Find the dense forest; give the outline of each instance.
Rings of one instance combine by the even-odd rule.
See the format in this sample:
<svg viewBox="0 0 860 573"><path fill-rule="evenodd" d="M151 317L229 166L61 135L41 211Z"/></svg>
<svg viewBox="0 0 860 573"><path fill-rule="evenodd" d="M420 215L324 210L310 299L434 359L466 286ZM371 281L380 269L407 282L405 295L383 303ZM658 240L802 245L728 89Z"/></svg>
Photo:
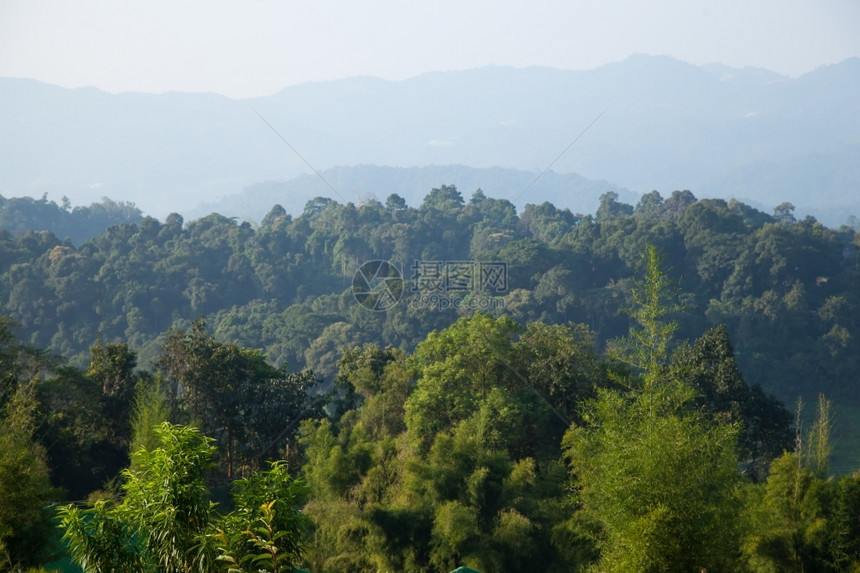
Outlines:
<svg viewBox="0 0 860 573"><path fill-rule="evenodd" d="M455 187L441 186L414 209L397 195L356 205L315 198L295 219L276 205L257 227L215 214L186 224L179 215L117 225L79 245L48 232L4 231L0 241L4 319L0 331L0 441L0 554L12 569L47 563L65 550L88 570L250 570L300 566L312 571L449 570L463 564L485 571L639 570L840 571L860 566L860 487L854 450L838 440L854 431L860 302L860 239L852 228L828 229L811 218L795 221L790 203L765 214L736 201L697 199L688 191L646 194L635 207L606 192L594 217L544 204L516 208L477 190L467 202Z"/></svg>
<svg viewBox="0 0 860 573"><path fill-rule="evenodd" d="M466 202L455 187L434 188L417 209L409 206L397 195L355 206L321 198L309 202L301 215L294 218L276 205L257 227L215 214L187 223L178 215L117 225L81 244L67 244L51 233L8 232L0 236L0 299L4 309L20 326L19 336L35 347L49 349L82 368L95 340L126 342L150 367L171 326L185 327L203 315L217 338L260 349L273 364L299 370L308 367L331 382L340 349L370 343L412 350L429 331L446 327L471 307L509 316L520 322L581 323L595 331L598 346L626 333L631 322L620 310L630 305L630 280L645 244L654 244L665 254L668 274L679 281L683 305L677 314L680 339L693 339L710 326L727 325L743 374L790 405L800 395L813 400L819 391L851 403L860 402L853 383L860 355L858 282L860 241L852 228L828 229L810 218L795 222L790 203L779 206L772 217L736 201L698 200L687 190L663 199L657 191L644 196L636 207L619 202L614 192L605 193L595 216L575 214L547 203L527 206L519 216L510 201L488 198L479 190ZM505 289L447 290L448 299L476 297L483 300L429 308L417 275L416 262L496 261L506 263ZM353 278L362 263L375 260L391 261L408 285L400 302L383 312L368 312L353 296Z"/></svg>
<svg viewBox="0 0 860 573"><path fill-rule="evenodd" d="M41 198L37 200L30 197L18 197L6 198L0 195L0 229L13 233L25 233L29 231L49 231L58 238L78 244L103 233L110 226L125 223L138 223L143 216L140 210L130 203L113 201L104 197L100 203L94 203L89 206L72 206L68 198L64 196L59 205L54 201L49 201L45 193Z"/></svg>

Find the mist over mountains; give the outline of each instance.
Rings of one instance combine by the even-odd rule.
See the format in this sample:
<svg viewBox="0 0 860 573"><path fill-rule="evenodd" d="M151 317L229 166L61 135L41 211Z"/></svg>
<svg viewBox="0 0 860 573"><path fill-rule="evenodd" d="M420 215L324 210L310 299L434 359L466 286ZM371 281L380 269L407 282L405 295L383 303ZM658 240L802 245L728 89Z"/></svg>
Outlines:
<svg viewBox="0 0 860 573"><path fill-rule="evenodd" d="M239 193L225 197L217 201L202 204L186 213L191 218L200 218L214 212L230 214L244 220L260 221L273 205L280 204L289 213L297 214L302 212L307 202L314 197L325 196L343 202L358 204L371 200L385 201L390 194L395 193L406 200L407 205L420 206L427 192L444 184L457 186L467 200L479 187L488 196L511 201L521 210L526 203L539 204L547 201L577 213L588 213L596 210L600 195L608 191L616 191L621 202L636 203L639 194L604 181L589 180L575 173L558 174L553 171L541 172L498 167L477 168L460 165L434 165L422 167L386 167L370 165L328 168L319 178L316 174L305 174L287 181L268 181L249 186Z"/></svg>
<svg viewBox="0 0 860 573"><path fill-rule="evenodd" d="M617 190L624 201L635 202L637 195L657 188L664 196L677 189L690 189L698 197L737 198L768 211L785 200L794 203L798 215L812 214L830 225L842 224L851 213L860 216L860 59L854 58L793 79L759 69L734 69L719 65L695 66L666 57L638 56L589 71L498 67L431 73L398 82L362 77L292 86L268 97L236 100L213 94L108 94L92 88L70 90L23 79L0 78L0 195L68 196L75 205L97 201L103 196L134 203L146 213L162 218L170 212L198 215L211 211L255 219L276 201L294 210L316 194L348 202L398 193L414 206L432 186L455 183L467 197L479 186L489 195L515 201L517 207L545 200L582 212L595 210L600 193ZM325 177L335 191L311 173L304 161L270 129L257 113ZM529 186L549 164L552 170Z"/></svg>

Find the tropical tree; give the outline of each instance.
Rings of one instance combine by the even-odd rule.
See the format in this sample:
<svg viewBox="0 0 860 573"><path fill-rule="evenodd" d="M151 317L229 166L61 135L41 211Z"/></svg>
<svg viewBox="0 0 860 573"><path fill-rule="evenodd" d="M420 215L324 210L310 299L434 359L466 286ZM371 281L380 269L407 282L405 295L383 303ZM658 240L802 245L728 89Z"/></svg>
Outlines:
<svg viewBox="0 0 860 573"><path fill-rule="evenodd" d="M173 404L179 407L186 420L197 422L208 432L221 434L217 442L222 448L226 477L233 478L235 470L252 471L259 468L262 460L290 441L301 419L316 415L323 402L323 397L308 395L317 381L312 372L293 373L271 366L259 351L243 348L236 344L219 342L205 331L205 321L199 320L193 323L190 331L172 330L159 358L159 366L169 384L167 393Z"/></svg>
<svg viewBox="0 0 860 573"><path fill-rule="evenodd" d="M619 196L617 192L613 191L608 191L600 196L600 204L595 216L596 221L602 223L628 216L633 214L634 210L633 206L618 201Z"/></svg>
<svg viewBox="0 0 860 573"><path fill-rule="evenodd" d="M301 481L293 479L288 472L286 462L271 462L269 470L256 473L249 477L232 482L234 510L222 518L218 524L214 539L219 555L217 560L226 566L228 572L251 572L266 571L270 573L293 572L304 552L303 540L305 533L311 524L307 516L299 510L305 505L308 490Z"/></svg>
<svg viewBox="0 0 860 573"><path fill-rule="evenodd" d="M33 384L27 384L12 390L12 395L0 410L0 569L18 571L45 562L53 554L50 542L53 527L51 523L53 512L50 508L51 503L59 499L62 493L51 485L45 450L34 438L34 432L39 420Z"/></svg>
<svg viewBox="0 0 860 573"><path fill-rule="evenodd" d="M757 479L762 479L766 476L769 462L791 448L794 440L792 429L792 416L774 396L766 394L759 385L749 386L742 376L736 362L733 348L725 324L707 331L691 344L683 343L673 352L666 375L692 388L696 392L690 404L718 423L738 425L740 430L738 438L738 456L747 474Z"/></svg>
<svg viewBox="0 0 860 573"><path fill-rule="evenodd" d="M602 388L583 410L583 424L572 426L564 439L565 457L571 466L578 529L596 543L599 553L596 571L668 571L733 570L738 557L737 530L739 478L736 466L736 426L716 424L689 406L695 395L694 389L665 375L674 323L665 320L672 309L670 282L662 270L660 258L655 248L650 246L644 258L644 277L633 289L634 306L630 312L638 324L627 341L627 351L618 355L633 367L631 375L614 377L622 389Z"/></svg>
<svg viewBox="0 0 860 573"><path fill-rule="evenodd" d="M289 475L283 462L271 464L270 469L234 483L234 511L220 516L211 500L206 474L211 467L215 450L210 439L192 427L172 425L164 421L155 431L161 445L152 449L141 448L133 454L134 466L124 471L122 502L99 500L90 509L80 509L72 505L61 508L61 525L71 558L86 571L114 571L180 573L215 570L219 561L238 571L290 571L303 552L302 537L309 521L298 509L304 504L305 488Z"/></svg>
<svg viewBox="0 0 860 573"><path fill-rule="evenodd" d="M477 313L427 337L410 357L397 350L366 346L345 352L337 379L341 397L336 418L304 422L301 435L307 458L303 471L312 493L306 510L316 523L308 559L322 571L365 570L439 571L466 563L480 570L513 571L535 568L565 571L579 558L561 527L564 469L558 461L562 425L558 408L586 392L584 379L596 368L590 334L583 329L530 327L524 340L515 340L522 328L508 318ZM555 375L560 379L557 388L550 382Z"/></svg>

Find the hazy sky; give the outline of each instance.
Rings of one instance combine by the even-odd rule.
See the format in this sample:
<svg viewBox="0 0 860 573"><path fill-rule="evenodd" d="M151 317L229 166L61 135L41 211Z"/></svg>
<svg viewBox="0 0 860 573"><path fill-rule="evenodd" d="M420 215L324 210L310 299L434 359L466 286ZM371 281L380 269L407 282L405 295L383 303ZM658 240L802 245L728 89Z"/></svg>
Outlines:
<svg viewBox="0 0 860 573"><path fill-rule="evenodd" d="M0 0L0 76L32 78L69 87L92 85L110 92L211 91L235 97L269 95L284 87L311 80L326 80L358 75L370 75L396 80L431 71L473 68L490 64L522 66L537 65L568 69L589 69L639 53L669 55L694 64L719 62L735 67L756 66L792 76L860 54L860 0L426 0L422 3L405 0L305 0L226 2L83 0Z"/></svg>

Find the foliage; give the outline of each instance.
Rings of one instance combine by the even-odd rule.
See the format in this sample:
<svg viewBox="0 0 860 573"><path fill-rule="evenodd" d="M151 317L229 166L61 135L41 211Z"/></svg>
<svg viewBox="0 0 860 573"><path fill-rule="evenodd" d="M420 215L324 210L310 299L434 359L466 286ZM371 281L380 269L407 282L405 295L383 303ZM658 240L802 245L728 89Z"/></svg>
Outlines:
<svg viewBox="0 0 860 573"><path fill-rule="evenodd" d="M759 385L747 385L739 370L732 345L725 327L719 326L706 332L691 345L686 343L680 345L672 355L666 375L692 388L696 392L690 404L718 423L739 425L738 446L738 456L747 474L756 479L763 479L766 475L769 461L778 457L792 446L794 437L791 431L791 415L778 400L765 394Z"/></svg>
<svg viewBox="0 0 860 573"><path fill-rule="evenodd" d="M4 569L18 570L41 563L53 554L50 544L52 511L49 506L61 493L51 485L44 447L34 441L34 430L37 423L37 407L32 384L28 384L13 390L13 394L0 411L0 561Z"/></svg>
<svg viewBox="0 0 860 573"><path fill-rule="evenodd" d="M68 545L71 558L85 571L97 573L106 573L121 570L132 572L145 571L144 563L135 539L127 524L120 520L109 502L105 500L98 500L91 509L83 510L70 505L60 508L61 527L64 531L63 539Z"/></svg>
<svg viewBox="0 0 860 573"><path fill-rule="evenodd" d="M0 315L0 563L4 569L19 570L38 564L52 555L51 533L52 503L60 498L62 492L52 486L46 449L38 440L37 431L41 423L40 406L37 394L37 387L42 371L50 368L56 363L43 352L20 343L14 334L15 323L6 316Z"/></svg>
<svg viewBox="0 0 860 573"><path fill-rule="evenodd" d="M149 378L147 374L138 374L135 370L136 356L124 343L98 344L91 348L92 358L86 372L66 365L55 366L47 377L38 382L38 400L46 416L37 433L40 442L49 446L48 455L52 470L52 480L67 490L72 499L83 499L94 490L105 486L129 463L130 423L131 399L135 386Z"/></svg>
<svg viewBox="0 0 860 573"><path fill-rule="evenodd" d="M161 443L159 448L152 450L140 449L132 455L139 470L126 470L124 474L125 482L122 487L125 494L122 504L118 508L118 515L136 531L142 542L146 562L154 564L163 572L178 572L196 570L196 563L206 557L197 552L209 524L212 509L204 471L210 467L213 450L209 440L193 428L165 424L157 432Z"/></svg>
<svg viewBox="0 0 860 573"><path fill-rule="evenodd" d="M130 422L132 434L129 451L133 452L143 449L151 450L159 446L159 439L156 430L163 422L169 421L170 415L170 408L164 388L163 380L159 378L144 380L136 387L134 399L131 405L131 417ZM132 468L135 468L134 461L132 459Z"/></svg>
<svg viewBox="0 0 860 573"><path fill-rule="evenodd" d="M131 203L116 202L104 197L100 203L94 203L87 207L83 206L72 207L68 200L64 197L61 205L47 199L46 194L39 200L29 197L18 197L6 198L0 195L0 227L9 231L22 233L33 230L40 231L48 231L59 237L68 239L75 244L79 244L94 236L103 233L109 226L124 223L136 223L142 219L142 212Z"/></svg>
<svg viewBox="0 0 860 573"><path fill-rule="evenodd" d="M671 294L655 248L648 249L643 282L634 291L634 306L631 313L641 327L632 331L630 341L632 362L642 373L620 381L627 390L601 389L583 410L584 425L573 425L565 437L565 456L571 466L574 490L573 501L579 509L576 517L582 531L593 539L601 554L595 570L607 571L730 570L737 559L738 476L735 449L737 433L735 426L714 424L688 406L695 393L691 387L665 376L669 341L675 326L662 320L672 308L666 302Z"/></svg>
<svg viewBox="0 0 860 573"><path fill-rule="evenodd" d="M511 202L442 185L415 208L396 195L355 205L317 198L295 217L276 205L258 226L215 214L187 223L179 215L117 224L76 247L47 232L0 233L0 303L20 325L21 343L11 332L11 318L0 317L0 406L32 381L35 420L29 440L38 465L74 499L121 485L110 481L129 462L128 451L162 449L152 426L164 422L196 424L216 448L207 477L252 479L268 460L283 457L302 472L309 491L305 514L313 517L304 558L317 570L433 570L465 563L484 570L576 569L597 558L602 566L661 568L668 562L727 567L742 544L746 561L771 566L749 532L782 540L779 511L762 501L808 479L815 519L807 539L816 567L848 568L857 555L857 480L826 476L852 470L835 439L836 456L821 447L799 453L805 478L787 477L787 462L769 463L791 445L790 418L780 402L827 393L838 407L858 403L860 236L852 228L828 229L810 219L792 220L786 204L776 218L735 201L697 199L688 191L646 194L635 208L607 192L595 217L529 204L518 214ZM446 292L458 306L422 307L415 261L505 262L507 283L501 292ZM295 515L288 509L256 497L232 530L211 510L197 552L215 557L214 523L233 538L236 562L257 542L260 556L299 534L279 520ZM372 312L358 304L349 287L356 267L366 260L391 260L404 274L403 300L384 312ZM129 551L143 552L133 523L118 513L125 501L101 505L102 518L81 509L79 531L126 531ZM154 460L134 456L129 473L139 476ZM812 432L806 443L825 443L823 432ZM563 489L569 476L578 487L574 497ZM732 506L744 507L745 520L737 520ZM677 303L666 304L665 292L677 293ZM770 510L750 514L750 503ZM688 512L698 502L703 514Z"/></svg>
<svg viewBox="0 0 860 573"><path fill-rule="evenodd" d="M159 367L170 384L168 394L184 419L198 423L209 433L224 432L218 444L222 447L227 478L233 478L235 468L241 471L257 469L264 458L278 446L288 443L302 418L315 415L322 402L307 395L316 382L311 372L291 374L270 365L259 352L230 343L220 343L205 332L205 323L200 319L193 323L191 331L178 330L170 332L159 359Z"/></svg>
<svg viewBox="0 0 860 573"><path fill-rule="evenodd" d="M275 573L284 572L292 573L294 569L288 558L284 558L278 545L288 533L284 531L276 531L273 525L276 515L271 502L262 504L259 509L260 514L249 527L230 538L224 533L219 532L218 542L223 553L218 557L219 561L225 562L228 572L257 571L263 571ZM243 544L249 546L247 549L242 547ZM248 552L242 554L243 549Z"/></svg>
<svg viewBox="0 0 860 573"><path fill-rule="evenodd" d="M751 511L761 513L755 516L754 532L748 539L745 549L752 568L756 570L813 570L821 568L821 562L827 531L823 507L828 488L822 480L816 479L814 475L802 461L800 454L788 452L773 462L762 498L749 505Z"/></svg>
<svg viewBox="0 0 860 573"><path fill-rule="evenodd" d="M350 296L350 280L361 262L385 259L400 267L406 280L416 260L444 261L497 260L508 263L508 289L499 295L507 313L520 322L583 323L595 332L598 345L626 334L629 324L619 310L630 305L629 280L647 243L659 246L685 294L684 309L674 315L682 339L692 339L707 328L725 323L736 348L736 360L745 377L788 403L799 394L812 400L820 388L836 398L858 401L852 375L860 363L857 284L858 276L856 234L851 228L831 230L810 219L782 222L739 202L696 198L688 191L675 191L665 200L654 190L634 209L606 192L598 217L571 213L548 204L527 206L518 215L511 204L476 191L468 202L458 188L442 185L415 208L394 197L389 205L374 201L343 205L319 198L294 217L276 205L258 228L215 214L188 223L175 213L162 222L150 218L114 226L74 248L43 232L0 236L0 297L31 345L60 352L78 366L87 364L87 351L99 334L107 341L125 341L145 365L157 358L167 328L183 329L203 313L218 339L258 349L277 367L287 363L295 370L311 367L331 383L340 351L346 347L368 343L411 351L428 332L448 327L461 315L453 307L430 313L412 304L419 295L408 288L403 301L387 312L371 316Z"/></svg>
<svg viewBox="0 0 860 573"><path fill-rule="evenodd" d="M313 567L323 571L384 569L424 571L449 570L464 562L481 570L514 571L537 567L559 571L576 564L574 551L555 543L549 532L564 523L562 467L558 464L559 441L565 425L558 420L560 407L572 408L577 396L591 392L585 377L601 370L592 346L592 335L585 329L561 326L547 330L546 325L530 324L518 341L519 326L509 319L477 313L427 337L410 357L391 349L367 346L345 353L338 377L343 391L345 411L334 421L307 422L301 427L307 462L303 470L312 492L307 511L317 524L308 557Z"/></svg>
<svg viewBox="0 0 860 573"><path fill-rule="evenodd" d="M303 553L303 537L310 524L309 519L298 510L306 501L307 490L301 481L293 480L283 462L274 462L268 471L257 473L246 479L238 480L233 484L235 509L221 520L215 539L220 554L217 560L224 563L228 571L293 571L293 565L299 561Z"/></svg>
<svg viewBox="0 0 860 573"><path fill-rule="evenodd" d="M669 345L678 326L676 322L665 319L681 308L672 302L677 296L674 285L662 268L664 258L653 244L649 244L642 258L643 278L634 282L631 292L633 307L626 310L639 326L630 330L628 338L620 341L620 352L614 354L617 359L626 362L642 373L640 379L643 390L648 391L652 385L656 384L663 373L669 354Z"/></svg>
<svg viewBox="0 0 860 573"><path fill-rule="evenodd" d="M135 468L124 471L123 496L121 503L99 500L92 508L82 510L70 505L61 510L61 527L72 558L86 571L142 571L183 572L212 570L217 559L233 566L252 564L251 570L291 570L292 564L302 553L302 535L309 522L298 510L304 500L305 488L289 476L283 463L274 463L269 470L234 483L234 510L226 515L218 515L211 500L204 472L211 467L214 450L209 439L192 427L177 426L164 422L156 431L161 446L151 450L141 449L134 453Z"/></svg>
<svg viewBox="0 0 860 573"><path fill-rule="evenodd" d="M788 570L817 571L856 571L860 566L860 526L856 511L860 502L860 475L844 476L834 480L827 475L826 461L829 455L830 409L829 401L820 396L817 418L809 432L804 434L799 427L794 451L786 452L773 462L766 482L752 490L750 499L746 505L746 518L749 523L743 551L750 570L766 572Z"/></svg>
<svg viewBox="0 0 860 573"><path fill-rule="evenodd" d="M599 569L609 571L651 571L709 569L728 570L737 557L734 548L737 532L731 527L737 518L737 477L735 468L734 429L728 426L712 427L698 416L677 412L683 404L673 396L655 396L649 391L632 399L604 389L586 416L588 426L575 428L566 436L567 456L571 464L577 490L574 499L581 508L578 518L583 532L590 533L601 551Z"/></svg>

